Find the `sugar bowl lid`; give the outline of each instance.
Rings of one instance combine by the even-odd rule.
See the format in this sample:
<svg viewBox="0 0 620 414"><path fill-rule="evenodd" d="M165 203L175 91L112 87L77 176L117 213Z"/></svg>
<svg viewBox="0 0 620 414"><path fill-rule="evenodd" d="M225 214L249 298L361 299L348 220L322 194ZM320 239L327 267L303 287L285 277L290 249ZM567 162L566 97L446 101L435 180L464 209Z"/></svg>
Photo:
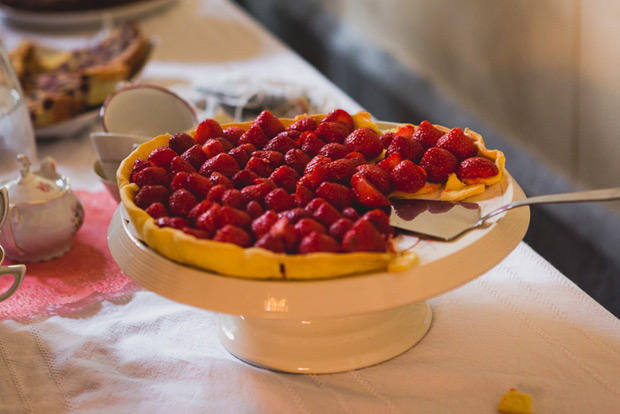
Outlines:
<svg viewBox="0 0 620 414"><path fill-rule="evenodd" d="M41 167L39 171L35 172L30 171L31 163L27 156L20 153L17 157L18 161L21 165L20 172L20 176L15 179L10 181L5 185L8 191L10 203L15 205L19 204L43 202L53 199L63 194L70 189L69 180L56 172L56 162L50 157L46 157L41 163Z"/></svg>

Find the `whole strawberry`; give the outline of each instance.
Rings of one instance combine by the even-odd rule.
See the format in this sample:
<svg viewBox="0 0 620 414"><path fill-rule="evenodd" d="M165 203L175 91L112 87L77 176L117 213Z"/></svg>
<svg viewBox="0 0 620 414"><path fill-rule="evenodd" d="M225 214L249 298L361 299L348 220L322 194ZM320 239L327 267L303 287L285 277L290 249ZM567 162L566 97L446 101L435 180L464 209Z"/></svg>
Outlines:
<svg viewBox="0 0 620 414"><path fill-rule="evenodd" d="M478 150L472 139L463 133L462 129L457 127L452 129L446 134L439 138L436 144L437 147L445 149L449 151L456 156L459 161L476 155Z"/></svg>
<svg viewBox="0 0 620 414"><path fill-rule="evenodd" d="M472 157L464 160L458 165L457 174L458 178L462 180L472 180L496 176L499 172L498 167L489 159L482 157Z"/></svg>
<svg viewBox="0 0 620 414"><path fill-rule="evenodd" d="M435 146L437 140L444 134L440 130L433 126L430 122L425 120L420 123L420 124L413 134L411 138L417 141L426 149Z"/></svg>
<svg viewBox="0 0 620 414"><path fill-rule="evenodd" d="M455 172L458 165L458 162L455 156L447 150L441 148L434 147L427 149L420 162L420 166L427 172L427 180L431 182L445 183L451 173Z"/></svg>
<svg viewBox="0 0 620 414"><path fill-rule="evenodd" d="M409 193L415 193L424 187L427 177L427 173L423 168L409 160L402 160L397 166L393 168L390 174L390 177L394 186L397 190Z"/></svg>
<svg viewBox="0 0 620 414"><path fill-rule="evenodd" d="M344 144L347 149L353 152L360 152L368 160L375 158L383 152L383 145L376 132L369 128L358 128L346 137L344 141Z"/></svg>

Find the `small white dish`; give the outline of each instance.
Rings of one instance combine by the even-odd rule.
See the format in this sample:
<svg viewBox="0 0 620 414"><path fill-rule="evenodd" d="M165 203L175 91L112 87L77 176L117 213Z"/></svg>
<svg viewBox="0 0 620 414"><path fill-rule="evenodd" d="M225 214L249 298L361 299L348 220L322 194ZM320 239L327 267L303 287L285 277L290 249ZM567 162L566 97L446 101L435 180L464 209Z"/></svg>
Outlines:
<svg viewBox="0 0 620 414"><path fill-rule="evenodd" d="M157 85L143 84L134 85L130 84L116 91L107 98L102 107L100 113L102 125L105 132L111 132L119 134L143 136L151 138L166 133L174 133L189 130L197 124L197 118L195 110L190 104L173 92L166 88Z"/></svg>
<svg viewBox="0 0 620 414"><path fill-rule="evenodd" d="M101 165L97 160L93 167L94 172L102 183L106 189L115 200L120 203L120 195L116 180L115 175L110 175L106 174Z"/></svg>
<svg viewBox="0 0 620 414"><path fill-rule="evenodd" d="M90 135L91 142L94 147L97 159L105 175L111 179L115 179L116 172L122 160L128 156L133 150L137 146L149 140L151 137L136 135L107 132L92 132Z"/></svg>

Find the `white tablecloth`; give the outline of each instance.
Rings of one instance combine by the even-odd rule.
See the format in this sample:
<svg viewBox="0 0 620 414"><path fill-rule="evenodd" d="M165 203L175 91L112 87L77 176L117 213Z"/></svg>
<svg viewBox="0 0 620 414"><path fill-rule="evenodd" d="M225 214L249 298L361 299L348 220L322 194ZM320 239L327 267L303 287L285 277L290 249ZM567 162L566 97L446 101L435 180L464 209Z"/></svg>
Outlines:
<svg viewBox="0 0 620 414"><path fill-rule="evenodd" d="M403 413L494 412L502 396L512 387L532 395L536 413L615 413L620 405L620 322L522 242L506 259L490 271L466 285L430 300L434 316L431 329L421 342L399 357L369 368L331 375L299 375L278 373L253 367L232 357L216 339L216 314L170 301L145 290L111 301L105 300L69 314L41 316L27 321L0 321L0 413L59 413L70 412L141 413L196 412L264 413L385 412ZM164 13L144 18L144 28L160 37L158 48L144 75L146 79L184 80L190 82L225 73L270 76L327 88L342 107L355 110L358 106L233 5L223 0L206 1L183 0ZM100 189L91 168L95 157L86 135L40 144L41 155L52 155L77 188ZM49 40L48 35L2 26L2 36L9 40L28 35Z"/></svg>

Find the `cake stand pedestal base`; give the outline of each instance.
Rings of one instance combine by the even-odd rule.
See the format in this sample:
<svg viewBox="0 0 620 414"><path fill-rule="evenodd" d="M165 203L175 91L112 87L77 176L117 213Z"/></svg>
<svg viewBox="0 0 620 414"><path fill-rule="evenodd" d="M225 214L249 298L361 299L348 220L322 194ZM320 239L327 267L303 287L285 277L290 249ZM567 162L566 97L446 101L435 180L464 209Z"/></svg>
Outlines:
<svg viewBox="0 0 620 414"><path fill-rule="evenodd" d="M277 371L293 373L336 373L366 367L386 361L403 353L421 340L431 327L432 313L429 305L424 301L396 308L360 315L326 319L310 320L300 320L261 318L224 314L219 314L218 325L218 333L220 341L227 350L236 357L252 365Z"/></svg>

